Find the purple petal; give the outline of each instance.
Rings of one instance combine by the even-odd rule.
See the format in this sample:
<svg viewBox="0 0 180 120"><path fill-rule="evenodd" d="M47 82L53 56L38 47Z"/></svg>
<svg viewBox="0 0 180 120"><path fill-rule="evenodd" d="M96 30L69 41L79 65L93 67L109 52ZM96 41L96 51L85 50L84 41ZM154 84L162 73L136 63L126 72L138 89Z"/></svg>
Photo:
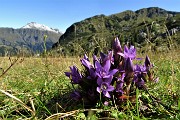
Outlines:
<svg viewBox="0 0 180 120"><path fill-rule="evenodd" d="M128 57L125 64L125 71L128 72L133 72L133 65L132 60Z"/></svg>
<svg viewBox="0 0 180 120"><path fill-rule="evenodd" d="M84 58L85 60L89 61L88 57L85 53Z"/></svg>
<svg viewBox="0 0 180 120"><path fill-rule="evenodd" d="M134 70L137 74L138 72L141 73L147 73L147 70L145 66L143 65L137 65L137 63L134 67Z"/></svg>
<svg viewBox="0 0 180 120"><path fill-rule="evenodd" d="M131 53L135 53L136 51L135 47L131 45L129 50Z"/></svg>
<svg viewBox="0 0 180 120"><path fill-rule="evenodd" d="M107 89L105 90L108 91L113 91L114 89L114 87L110 85L109 85Z"/></svg>
<svg viewBox="0 0 180 120"><path fill-rule="evenodd" d="M139 66L139 65L136 64L134 67L135 72L141 72L141 70Z"/></svg>
<svg viewBox="0 0 180 120"><path fill-rule="evenodd" d="M116 53L123 57L125 57L124 53Z"/></svg>
<svg viewBox="0 0 180 120"><path fill-rule="evenodd" d="M101 52L100 51L100 56L102 61L104 61L104 59L105 59L107 55Z"/></svg>
<svg viewBox="0 0 180 120"><path fill-rule="evenodd" d="M104 79L109 78L112 76L110 75L107 75L103 76Z"/></svg>
<svg viewBox="0 0 180 120"><path fill-rule="evenodd" d="M122 95L124 93L123 89L116 89L116 92L120 93Z"/></svg>
<svg viewBox="0 0 180 120"><path fill-rule="evenodd" d="M116 88L119 89L123 89L123 87L124 83L122 82L119 83L118 82Z"/></svg>
<svg viewBox="0 0 180 120"><path fill-rule="evenodd" d="M78 70L76 66L73 66L72 69L72 74L77 74L77 70Z"/></svg>
<svg viewBox="0 0 180 120"><path fill-rule="evenodd" d="M122 57L126 58L130 57L131 59L135 59L136 57L136 48L135 50L134 46L131 46L129 50L128 48L125 44L124 49L124 56Z"/></svg>
<svg viewBox="0 0 180 120"><path fill-rule="evenodd" d="M121 46L120 43L119 39L117 38L119 37L116 37L113 44L113 47L116 48Z"/></svg>
<svg viewBox="0 0 180 120"><path fill-rule="evenodd" d="M97 83L100 87L103 81L102 78L98 78L97 81Z"/></svg>
<svg viewBox="0 0 180 120"><path fill-rule="evenodd" d="M154 81L156 84L159 80L159 77L157 77Z"/></svg>
<svg viewBox="0 0 180 120"><path fill-rule="evenodd" d="M109 74L110 75L114 75L118 70L119 69L114 69L110 71Z"/></svg>
<svg viewBox="0 0 180 120"><path fill-rule="evenodd" d="M92 79L95 79L96 78L96 74L93 68L91 68L90 70L89 68L90 77L91 75Z"/></svg>
<svg viewBox="0 0 180 120"><path fill-rule="evenodd" d="M90 76L88 76L87 79L92 79L92 77Z"/></svg>
<svg viewBox="0 0 180 120"><path fill-rule="evenodd" d="M100 87L97 87L96 91L97 89L97 92L101 93L101 91Z"/></svg>
<svg viewBox="0 0 180 120"><path fill-rule="evenodd" d="M113 55L113 51L109 51L108 54L108 60L109 58L111 62L112 61Z"/></svg>
<svg viewBox="0 0 180 120"><path fill-rule="evenodd" d="M74 71L74 66L70 66L71 73L72 72Z"/></svg>
<svg viewBox="0 0 180 120"><path fill-rule="evenodd" d="M95 67L95 63L96 61L99 62L99 61L96 55L93 55L93 63Z"/></svg>
<svg viewBox="0 0 180 120"><path fill-rule="evenodd" d="M112 80L113 76L111 76L107 78L102 79L105 80L103 81L110 84Z"/></svg>
<svg viewBox="0 0 180 120"><path fill-rule="evenodd" d="M108 106L109 102L105 101L104 104L106 106Z"/></svg>
<svg viewBox="0 0 180 120"><path fill-rule="evenodd" d="M136 60L142 60L144 58L136 58Z"/></svg>
<svg viewBox="0 0 180 120"><path fill-rule="evenodd" d="M129 51L128 47L125 45L124 48L124 53L128 53Z"/></svg>
<svg viewBox="0 0 180 120"><path fill-rule="evenodd" d="M86 67L89 69L93 67L89 61L85 59L81 59L81 63Z"/></svg>
<svg viewBox="0 0 180 120"><path fill-rule="evenodd" d="M104 68L105 71L108 72L110 68L111 64L110 60L108 60L110 59L106 60Z"/></svg>
<svg viewBox="0 0 180 120"><path fill-rule="evenodd" d="M103 91L103 93L106 97L111 98L110 94L106 91Z"/></svg>
<svg viewBox="0 0 180 120"><path fill-rule="evenodd" d="M136 50L134 46L130 46L129 53L134 55L135 57L136 55Z"/></svg>
<svg viewBox="0 0 180 120"><path fill-rule="evenodd" d="M136 82L136 86L139 88L142 88L143 87L145 83L143 79L142 78L140 79Z"/></svg>
<svg viewBox="0 0 180 120"><path fill-rule="evenodd" d="M126 73L124 73L121 75L121 78L124 82L125 74Z"/></svg>
<svg viewBox="0 0 180 120"><path fill-rule="evenodd" d="M146 56L145 61L145 66L148 67L149 67L151 63L150 64L150 60L148 56Z"/></svg>
<svg viewBox="0 0 180 120"><path fill-rule="evenodd" d="M128 57L132 59L135 59L136 55L134 54L128 54Z"/></svg>
<svg viewBox="0 0 180 120"><path fill-rule="evenodd" d="M94 61L98 61L98 59L96 55L93 55L93 59Z"/></svg>
<svg viewBox="0 0 180 120"><path fill-rule="evenodd" d="M64 72L67 77L70 77L71 73L69 72Z"/></svg>
<svg viewBox="0 0 180 120"><path fill-rule="evenodd" d="M117 38L119 37L116 37L113 44L113 48L116 53L118 52L122 52L122 50L119 39Z"/></svg>
<svg viewBox="0 0 180 120"><path fill-rule="evenodd" d="M95 73L97 77L98 76L100 78L102 78L101 74L97 72Z"/></svg>
<svg viewBox="0 0 180 120"><path fill-rule="evenodd" d="M79 92L78 91L74 91L74 92L70 94L70 97L77 101L81 99L82 98Z"/></svg>
<svg viewBox="0 0 180 120"><path fill-rule="evenodd" d="M133 82L135 82L135 84L138 80L137 74L134 74Z"/></svg>
<svg viewBox="0 0 180 120"><path fill-rule="evenodd" d="M101 71L102 67L100 63L96 61L95 63L95 67L97 71L97 72Z"/></svg>

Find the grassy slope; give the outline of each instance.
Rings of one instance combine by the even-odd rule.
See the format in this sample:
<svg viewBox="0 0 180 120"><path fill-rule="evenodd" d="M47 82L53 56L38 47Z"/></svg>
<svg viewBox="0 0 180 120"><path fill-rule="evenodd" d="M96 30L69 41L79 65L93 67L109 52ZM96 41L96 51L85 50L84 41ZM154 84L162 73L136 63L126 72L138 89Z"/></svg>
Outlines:
<svg viewBox="0 0 180 120"><path fill-rule="evenodd" d="M69 66L76 65L81 68L79 60L81 58L47 58L49 59L41 58L24 58L21 60L20 58L18 61L7 73L0 78L0 89L7 91L21 100L33 110L33 105L35 109L34 111L35 115L38 119L42 119L52 114L59 112L64 112L67 110L74 110L68 105L73 105L73 101L67 101L66 96L64 99L62 95L69 91L68 89L69 85L69 80L64 76L64 72L69 70ZM150 56L151 60L155 65L155 71L157 75L160 79L157 84L148 84L151 94L159 98L165 104L170 106L174 109L178 109L178 100L180 102L180 87L179 89L180 81L180 60L179 51L172 51L168 53L146 53ZM20 104L18 102L2 93L0 93L0 118L5 119L29 118L33 115L29 112ZM147 116L147 118L155 118L159 119L164 118L170 118L171 114L167 111L161 106L157 106L152 109L159 111L159 115L153 116ZM6 69L10 65L10 61L6 58L0 58L0 68ZM123 119L136 118L137 114L129 114L127 115L123 114L118 117L125 117ZM166 116L164 116L164 112L168 112ZM179 117L180 117L180 113L176 113Z"/></svg>

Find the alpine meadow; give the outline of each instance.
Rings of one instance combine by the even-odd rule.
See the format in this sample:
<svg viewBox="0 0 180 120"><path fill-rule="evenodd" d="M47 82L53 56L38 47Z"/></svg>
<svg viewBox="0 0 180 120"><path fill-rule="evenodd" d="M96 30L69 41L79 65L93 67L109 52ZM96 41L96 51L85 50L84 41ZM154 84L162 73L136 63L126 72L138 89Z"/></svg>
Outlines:
<svg viewBox="0 0 180 120"><path fill-rule="evenodd" d="M75 23L68 27L64 33L59 32L59 30L50 28L44 25L32 22L19 29L9 28L0 28L0 120L7 120L103 120L144 120L155 119L180 120L180 48L180 12L168 11L158 7L151 7L133 11L129 10L107 16L102 14L91 17Z"/></svg>

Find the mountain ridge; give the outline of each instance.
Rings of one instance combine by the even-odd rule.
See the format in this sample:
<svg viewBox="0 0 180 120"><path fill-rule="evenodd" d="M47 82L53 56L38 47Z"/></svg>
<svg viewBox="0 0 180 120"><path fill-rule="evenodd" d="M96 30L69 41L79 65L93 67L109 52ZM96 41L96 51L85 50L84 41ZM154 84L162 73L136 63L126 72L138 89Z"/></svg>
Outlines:
<svg viewBox="0 0 180 120"><path fill-rule="evenodd" d="M49 31L57 33L62 33L58 30L60 29L54 29L47 26L43 24L40 24L36 22L32 22L28 23L24 26L18 29L36 29L45 31Z"/></svg>
<svg viewBox="0 0 180 120"><path fill-rule="evenodd" d="M22 53L20 52L25 52L22 54L31 54L42 53L44 50L44 42L47 50L51 49L52 45L56 42L57 42L62 33L58 31L55 32L51 30L46 30L30 28L13 28L3 27L1 28L0 29L0 56L3 56L7 54L7 53L10 55L16 55ZM47 35L47 37L46 41L44 41L44 35Z"/></svg>
<svg viewBox="0 0 180 120"><path fill-rule="evenodd" d="M113 14L107 16L102 14L87 18L81 21L74 23L68 28L67 28L65 33L60 37L58 42L53 45L52 48L57 52L61 54L70 55L76 55L81 54L82 49L87 53L92 53L95 49L103 46L103 44L108 44L106 45L108 46L104 47L104 51L106 51L109 47L110 49L110 44L112 41L114 37L119 36L120 39L123 44L129 43L138 46L136 45L141 45L145 44L146 41L141 34L147 34L147 28L151 30L152 30L152 43L156 45L153 46L159 45L164 43L162 42L168 42L163 38L163 34L166 34L166 32L162 26L167 25L168 30L174 29L178 29L176 30L179 35L180 26L179 15L180 17L180 12L168 11L164 9L156 7L150 7L148 8L143 8L135 11L127 10L120 13ZM157 40L159 39L164 39L162 40ZM102 45L98 45L98 44L102 44ZM172 22L175 21L177 22Z"/></svg>

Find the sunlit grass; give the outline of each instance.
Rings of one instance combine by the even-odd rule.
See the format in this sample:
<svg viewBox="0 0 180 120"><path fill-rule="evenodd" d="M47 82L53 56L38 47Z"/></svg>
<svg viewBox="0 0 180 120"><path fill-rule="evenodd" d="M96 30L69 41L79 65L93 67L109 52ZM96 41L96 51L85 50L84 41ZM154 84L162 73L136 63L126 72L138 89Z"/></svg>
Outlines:
<svg viewBox="0 0 180 120"><path fill-rule="evenodd" d="M53 58L35 58L19 58L18 62L5 74L0 78L0 89L5 91L11 94L19 99L28 106L35 112L35 117L25 108L21 104L17 102L12 98L0 92L0 118L5 119L10 118L14 119L21 118L28 118L32 117L38 119L43 119L47 117L56 113L68 112L72 109L77 108L78 110L78 104L75 108L74 105L75 105L72 100L69 101L65 98L68 96L69 88L71 87L69 83L70 81L64 74L65 71L69 71L69 66L75 65L79 68L81 68L80 61L79 63L80 57L65 58L61 57ZM168 111L180 109L178 105L180 102L180 87L180 58L179 51L172 51L164 53L147 53L153 63L154 63L155 67L154 69L155 75L159 77L159 83L152 83L148 84L149 92L158 98L161 102L165 104L172 109ZM132 118L136 118L140 115L135 115L134 113L130 113L126 114L121 112L117 112L116 109L108 108L106 109L111 111L111 117L126 119ZM8 57L0 57L0 63L1 71L5 70L10 64L10 61ZM152 106L153 109L159 110L159 114L167 112L167 116L163 116L159 115L159 117L167 117L171 118L171 114L164 108L157 105L158 109ZM98 118L97 111L96 114L92 114L92 118ZM175 118L180 117L179 113L176 113ZM141 118L150 118L154 116L145 116ZM11 58L12 61L16 58ZM143 54L138 56L144 56ZM158 114L156 118L158 118ZM78 118L79 116L75 117ZM101 115L98 116L101 117Z"/></svg>
<svg viewBox="0 0 180 120"><path fill-rule="evenodd" d="M20 99L25 103L28 104L33 97L35 103L33 104L39 104L40 100L42 102L48 102L55 96L59 94L59 95L64 93L61 92L68 87L67 86L69 82L69 80L65 78L64 74L64 70L65 71L69 70L69 66L77 63L78 58L26 58L19 58L18 62L5 74L0 78L0 89L7 91L13 95L17 96ZM3 111L7 116L9 115L17 109L18 104L11 99L0 93L0 98L3 104L1 106L5 105L7 109L11 109L8 111ZM2 69L2 71L6 69L11 63L8 57L3 57L5 58L0 58L0 66ZM11 58L12 61L17 58ZM6 98L8 99L3 99ZM45 104L47 103L42 103Z"/></svg>

